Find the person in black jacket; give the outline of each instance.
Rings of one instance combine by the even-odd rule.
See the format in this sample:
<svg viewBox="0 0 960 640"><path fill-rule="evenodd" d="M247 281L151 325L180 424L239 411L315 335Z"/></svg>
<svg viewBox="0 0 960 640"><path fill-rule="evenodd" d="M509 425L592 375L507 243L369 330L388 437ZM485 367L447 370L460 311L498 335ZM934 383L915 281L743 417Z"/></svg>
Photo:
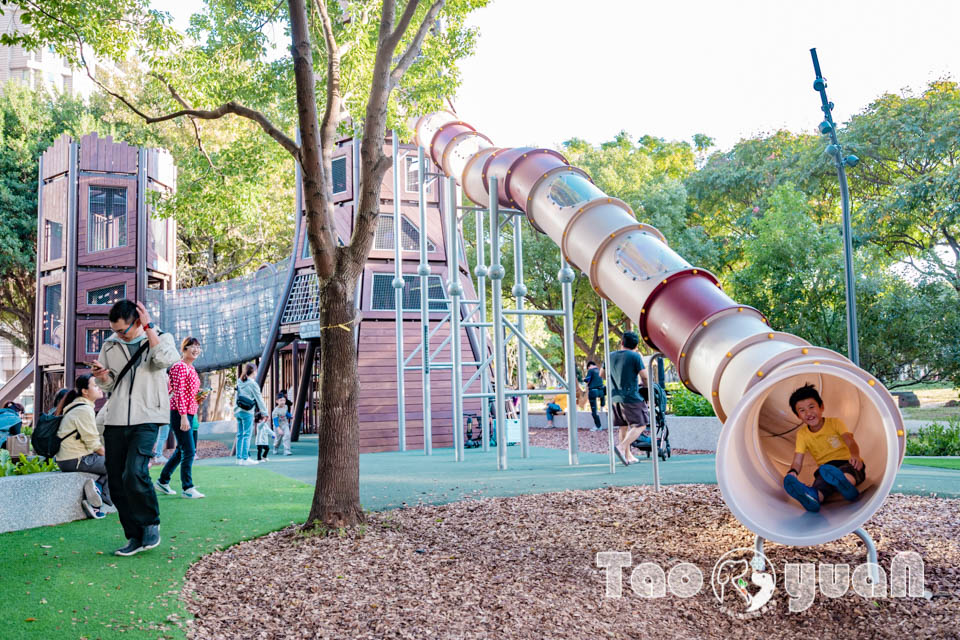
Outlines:
<svg viewBox="0 0 960 640"><path fill-rule="evenodd" d="M590 430L595 431L601 430L601 421L598 411L597 402L598 398L600 403L600 408L605 408L606 393L603 379L604 373L596 364L594 361L588 361L587 366L587 374L584 381L588 391L588 398L595 426Z"/></svg>

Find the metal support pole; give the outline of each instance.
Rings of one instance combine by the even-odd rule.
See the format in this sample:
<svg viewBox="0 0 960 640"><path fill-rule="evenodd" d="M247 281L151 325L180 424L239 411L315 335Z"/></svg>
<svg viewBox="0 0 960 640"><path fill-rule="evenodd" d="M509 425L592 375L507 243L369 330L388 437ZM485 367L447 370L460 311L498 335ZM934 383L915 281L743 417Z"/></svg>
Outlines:
<svg viewBox="0 0 960 640"><path fill-rule="evenodd" d="M462 354L461 329L461 308L460 301L463 291L459 275L459 231L457 203L457 185L454 177L449 177L448 182L448 225L449 229L448 258L448 272L449 280L447 289L451 302L451 349L453 412L453 438L455 450L455 460L459 462L464 461L463 421Z"/></svg>
<svg viewBox="0 0 960 640"><path fill-rule="evenodd" d="M77 285L79 206L78 162L79 146L75 141L69 145L68 186L68 199L64 283L62 290L62 322L63 332L62 351L64 359L64 386L73 386L75 382L75 375L77 327L76 298ZM143 227L137 229L137 258L138 258L136 299L146 301L145 291L147 287L146 270L146 252L147 223L146 196L147 180L146 161L147 153L142 147L139 151L138 190L137 198L138 216ZM42 236L38 236L38 247L42 246Z"/></svg>
<svg viewBox="0 0 960 640"><path fill-rule="evenodd" d="M493 327L493 323L488 323L486 307L486 284L488 269L485 263L485 246L484 213L485 209L478 206L475 210L476 253L477 264L475 270L477 281L477 289L479 302L478 307L481 324ZM488 403L484 398L481 402L480 413L482 451L489 451L490 418ZM484 327L479 330L479 340L480 360L488 359L487 331ZM490 393L490 385L489 366L485 365L481 367L481 393Z"/></svg>
<svg viewBox="0 0 960 640"><path fill-rule="evenodd" d="M506 379L505 371L504 335L502 295L502 280L506 272L500 262L501 258L500 251L499 203L496 195L498 192L497 177L489 176L489 185L490 201L489 207L491 242L491 263L489 274L492 284L494 347L495 381L495 423L497 442L498 470L507 470L507 454L504 404Z"/></svg>
<svg viewBox="0 0 960 640"><path fill-rule="evenodd" d="M514 246L514 286L512 292L516 300L516 311L524 311L524 297L527 292L524 282L523 247L521 217L512 218L514 230L513 236ZM521 458L529 458L529 438L528 399L527 395L520 395L521 446ZM526 352L522 345L518 345L518 388L523 390L527 388L526 365ZM516 322L518 333L518 338L525 337L524 314L518 314Z"/></svg>
<svg viewBox="0 0 960 640"><path fill-rule="evenodd" d="M865 544L867 552L868 574L872 584L875 585L879 583L878 559L876 547L872 538L861 526L853 531Z"/></svg>
<svg viewBox="0 0 960 640"><path fill-rule="evenodd" d="M429 339L430 341L429 310L429 277L431 270L427 257L427 231L425 189L425 155L422 147L418 147L418 189L419 223L420 228L419 243L420 262L418 266L418 273L420 286L421 337L422 335L421 357L423 396L423 438L425 455L432 455L432 408Z"/></svg>
<svg viewBox="0 0 960 640"><path fill-rule="evenodd" d="M853 531L865 544L867 553L868 573L871 583L875 585L879 582L878 559L877 551L872 537L861 527ZM765 567L764 552L765 539L756 534L754 545L754 555L751 561L751 567L758 571L763 571Z"/></svg>
<svg viewBox="0 0 960 640"><path fill-rule="evenodd" d="M828 99L825 91L827 84L822 75L816 51L813 47L810 51L816 77L812 88L820 93L824 121L819 125L820 133L829 135L831 143L826 150L833 158L837 171L841 194L842 206L842 220L844 252L845 289L847 311L846 315L848 350L848 358L859 367L859 346L853 256L850 202L845 166L855 166L859 160L855 155L844 156L836 132L836 126L832 117L833 104Z"/></svg>
<svg viewBox="0 0 960 640"><path fill-rule="evenodd" d="M662 353L656 353L651 357L648 375L648 394L650 421L650 435L654 490L658 492L660 488L659 465L659 450L657 437L656 396L655 390L656 386L659 382L659 371L658 364L662 361L663 357Z"/></svg>
<svg viewBox="0 0 960 640"><path fill-rule="evenodd" d="M764 547L765 539L758 535L756 535L754 545L754 554L751 560L751 567L757 571L764 571L766 563L764 557Z"/></svg>
<svg viewBox="0 0 960 640"><path fill-rule="evenodd" d="M288 406L292 404L298 392L299 386L298 376L299 374L299 340L294 337L292 344L291 371L291 385L287 388L293 392L288 395ZM290 394L294 397L289 397Z"/></svg>
<svg viewBox="0 0 960 640"><path fill-rule="evenodd" d="M317 347L317 340L310 339L308 344L297 386L297 393L293 419L291 442L298 442L307 397L312 386L312 375Z"/></svg>
<svg viewBox="0 0 960 640"><path fill-rule="evenodd" d="M578 465L578 442L576 393L578 386L576 375L576 369L573 334L573 320L572 283L575 278L575 274L561 254L561 266L557 277L561 284L564 316L563 331L568 400L568 461L570 465Z"/></svg>
<svg viewBox="0 0 960 640"><path fill-rule="evenodd" d="M604 362L604 368L606 375L606 406L607 426L609 445L609 466L611 474L615 474L616 465L614 448L617 444L615 440L612 416L612 386L609 382L610 374L609 324L608 317L607 302L605 298L601 297L602 320L603 326Z"/></svg>
<svg viewBox="0 0 960 640"><path fill-rule="evenodd" d="M392 133L393 195L394 212L393 229L395 270L395 276L392 282L395 292L395 304L397 375L398 442L398 451L406 451L405 419L404 358L403 323L403 304L404 280L402 272L400 185L399 175L400 171L398 137L395 129Z"/></svg>

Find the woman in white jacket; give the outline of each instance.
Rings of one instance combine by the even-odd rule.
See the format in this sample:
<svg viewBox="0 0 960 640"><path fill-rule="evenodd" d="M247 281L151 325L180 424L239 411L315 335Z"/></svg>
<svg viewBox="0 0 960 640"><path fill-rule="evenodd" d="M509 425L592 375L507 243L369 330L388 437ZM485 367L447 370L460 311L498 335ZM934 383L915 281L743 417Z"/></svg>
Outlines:
<svg viewBox="0 0 960 640"><path fill-rule="evenodd" d="M237 404L234 410L238 423L236 453L238 465L254 465L258 462L249 458L249 453L255 410L265 415L269 415L261 390L256 381L257 366L249 362L244 368L244 372L237 383L237 399L243 397L253 400L255 406L248 409L243 409Z"/></svg>
<svg viewBox="0 0 960 640"><path fill-rule="evenodd" d="M57 436L62 439L56 458L57 464L63 472L88 472L98 476L96 482L89 480L84 484L84 499L80 502L84 512L91 518L103 518L104 514L101 510L103 504L112 505L108 488L104 445L96 421L94 406L95 402L104 396L98 385L93 384L93 375L87 374L79 376L76 380L74 388L67 391L58 404L56 414L62 416Z"/></svg>

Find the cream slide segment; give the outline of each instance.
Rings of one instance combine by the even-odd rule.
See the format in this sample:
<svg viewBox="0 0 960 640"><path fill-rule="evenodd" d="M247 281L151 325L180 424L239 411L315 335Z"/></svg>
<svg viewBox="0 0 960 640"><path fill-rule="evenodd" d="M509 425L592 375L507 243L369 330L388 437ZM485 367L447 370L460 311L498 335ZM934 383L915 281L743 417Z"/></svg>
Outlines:
<svg viewBox="0 0 960 640"><path fill-rule="evenodd" d="M899 411L881 397L886 391L870 384L853 364L819 361L782 367L749 391L725 423L718 445L716 463L718 483L725 501L739 521L756 534L778 543L799 546L822 544L849 534L869 520L890 493L902 456ZM858 488L862 493L860 500L850 503L835 495L816 513L807 513L783 492L782 481L793 455L793 440L788 437L798 422L788 414L787 399L793 390L808 382L821 389L828 416L842 418L860 445L861 455L866 465L867 478ZM809 485L813 479L814 464L806 464L800 478Z"/></svg>

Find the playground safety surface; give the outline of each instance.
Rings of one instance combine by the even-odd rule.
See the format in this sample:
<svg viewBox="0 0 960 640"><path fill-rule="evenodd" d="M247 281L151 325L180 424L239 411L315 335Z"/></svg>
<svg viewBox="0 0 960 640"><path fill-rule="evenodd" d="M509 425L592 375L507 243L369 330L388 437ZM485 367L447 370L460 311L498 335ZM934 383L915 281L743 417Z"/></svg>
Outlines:
<svg viewBox="0 0 960 640"><path fill-rule="evenodd" d="M464 501L371 513L362 535L303 536L294 526L204 557L189 570L181 597L195 617L189 635L194 638L305 637L344 638L680 638L956 638L960 607L960 500L894 494L867 525L876 542L881 566L888 572L895 552L918 551L925 562L925 584L932 598L866 599L851 591L837 599L818 595L807 611L790 614L782 577L785 563L849 563L851 569L865 560L863 545L854 535L818 547L798 548L769 544L765 552L780 574L773 597L756 618L742 620L721 609L710 585L711 570L724 552L752 544L752 535L729 514L715 485L668 485L657 494L648 486L559 491L554 493ZM630 570L641 562L656 562L666 571L682 561L696 565L704 575L705 585L692 597L641 598L630 589ZM595 566L597 551L629 551L633 565L623 572L623 596L606 598L604 571ZM424 473L434 464L418 462ZM471 472L463 471L465 489Z"/></svg>
<svg viewBox="0 0 960 640"><path fill-rule="evenodd" d="M566 450L532 446L530 458L521 458L520 446L509 446L508 450L508 470L497 471L496 451L466 450L464 462L455 463L452 449L436 449L431 457L425 456L421 450L367 454L360 455L361 501L366 510L379 510L417 504L439 504L467 498L519 495L560 491L568 489L591 489L612 486L630 486L652 484L652 464L643 456L639 464L623 467L618 461L615 475L609 474L609 459L607 455L585 452L579 454L579 465L570 466ZM892 491L898 493L960 498L960 471L904 464L898 473ZM715 456L711 454L676 455L659 465L661 481L664 485L677 484L716 484ZM317 436L306 436L293 445L294 457L271 456L269 463L258 466L312 485L316 476ZM199 465L229 466L235 463L232 457L197 461ZM580 430L581 439L606 437L606 432L592 433Z"/></svg>

